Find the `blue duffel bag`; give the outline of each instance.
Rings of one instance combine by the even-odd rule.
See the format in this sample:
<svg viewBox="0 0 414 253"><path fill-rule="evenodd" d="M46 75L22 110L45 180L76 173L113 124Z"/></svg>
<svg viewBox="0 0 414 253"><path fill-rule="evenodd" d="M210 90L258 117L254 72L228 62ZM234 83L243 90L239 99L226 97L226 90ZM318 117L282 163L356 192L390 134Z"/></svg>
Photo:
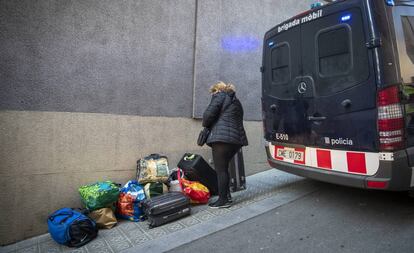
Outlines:
<svg viewBox="0 0 414 253"><path fill-rule="evenodd" d="M48 217L48 229L51 236L57 243L65 245L71 247L78 247L82 246L86 244L92 240L97 236L98 232L95 222L88 217L81 213L70 208L63 208L56 211Z"/></svg>

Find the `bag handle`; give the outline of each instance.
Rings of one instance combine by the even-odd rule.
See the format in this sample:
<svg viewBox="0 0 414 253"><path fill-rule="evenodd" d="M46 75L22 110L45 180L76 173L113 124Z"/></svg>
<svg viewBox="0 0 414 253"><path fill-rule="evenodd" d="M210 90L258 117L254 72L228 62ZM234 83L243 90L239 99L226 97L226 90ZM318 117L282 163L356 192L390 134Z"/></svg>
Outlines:
<svg viewBox="0 0 414 253"><path fill-rule="evenodd" d="M187 152L184 156L183 160L186 161L190 161L194 160L196 155L194 154L188 153Z"/></svg>
<svg viewBox="0 0 414 253"><path fill-rule="evenodd" d="M69 216L65 218L60 222L62 223L66 221L66 220L74 215L74 212L72 211L64 211L54 214L52 214L48 219L52 221L54 221L55 218L59 216Z"/></svg>
<svg viewBox="0 0 414 253"><path fill-rule="evenodd" d="M161 155L157 153L153 153L151 154L144 158L146 158L159 159Z"/></svg>
<svg viewBox="0 0 414 253"><path fill-rule="evenodd" d="M177 176L179 183L180 188L183 193L182 181L181 178L181 170L178 166L177 175Z"/></svg>
<svg viewBox="0 0 414 253"><path fill-rule="evenodd" d="M149 155L143 158L146 159L156 159L167 158L168 160L167 156L159 154L160 153L153 153Z"/></svg>

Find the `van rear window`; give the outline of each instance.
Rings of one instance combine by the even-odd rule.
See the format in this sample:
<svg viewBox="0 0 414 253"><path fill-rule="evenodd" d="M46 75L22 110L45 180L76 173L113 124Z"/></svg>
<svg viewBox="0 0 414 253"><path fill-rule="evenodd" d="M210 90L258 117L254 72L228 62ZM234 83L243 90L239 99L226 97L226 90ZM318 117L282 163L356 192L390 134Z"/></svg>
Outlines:
<svg viewBox="0 0 414 253"><path fill-rule="evenodd" d="M412 63L414 63L414 17L412 16L402 16L401 19L402 19L402 23L404 34L406 47L406 51L408 56Z"/></svg>
<svg viewBox="0 0 414 253"><path fill-rule="evenodd" d="M319 69L319 75L326 77L330 77L345 74L350 70L352 61L351 62L350 46L350 34L349 30L345 27L339 27L339 28L326 31L319 34L318 39L318 47Z"/></svg>
<svg viewBox="0 0 414 253"><path fill-rule="evenodd" d="M272 82L277 85L286 84L290 81L290 68L289 64L290 58L290 50L289 46L287 42L284 42L272 49L271 55L272 77Z"/></svg>

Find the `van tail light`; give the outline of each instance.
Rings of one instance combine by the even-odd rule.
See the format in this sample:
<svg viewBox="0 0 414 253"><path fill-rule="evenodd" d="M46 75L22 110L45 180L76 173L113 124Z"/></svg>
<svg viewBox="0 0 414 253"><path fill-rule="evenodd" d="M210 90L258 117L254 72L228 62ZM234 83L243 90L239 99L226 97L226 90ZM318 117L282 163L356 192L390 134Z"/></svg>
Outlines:
<svg viewBox="0 0 414 253"><path fill-rule="evenodd" d="M391 151L404 148L404 121L403 110L402 106L400 102L399 91L398 86L392 86L382 90L378 92L377 100L378 108L378 129L380 148L381 151Z"/></svg>

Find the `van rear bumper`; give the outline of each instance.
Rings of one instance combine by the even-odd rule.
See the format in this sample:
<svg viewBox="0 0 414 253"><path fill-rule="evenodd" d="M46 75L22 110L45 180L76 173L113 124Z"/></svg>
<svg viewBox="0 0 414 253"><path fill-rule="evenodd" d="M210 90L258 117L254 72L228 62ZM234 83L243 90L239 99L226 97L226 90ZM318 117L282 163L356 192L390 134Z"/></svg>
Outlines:
<svg viewBox="0 0 414 253"><path fill-rule="evenodd" d="M392 191L405 191L410 190L412 182L412 167L410 167L408 162L407 153L414 153L414 147L413 150L406 150L395 152L393 161L380 161L377 173L373 176L358 175L321 169L298 164L294 164L281 161L275 159L271 156L268 145L266 147L266 151L269 164L275 168L296 175L317 180L351 187L373 189L373 188L378 189ZM378 188L369 186L368 181L384 183L385 187Z"/></svg>

